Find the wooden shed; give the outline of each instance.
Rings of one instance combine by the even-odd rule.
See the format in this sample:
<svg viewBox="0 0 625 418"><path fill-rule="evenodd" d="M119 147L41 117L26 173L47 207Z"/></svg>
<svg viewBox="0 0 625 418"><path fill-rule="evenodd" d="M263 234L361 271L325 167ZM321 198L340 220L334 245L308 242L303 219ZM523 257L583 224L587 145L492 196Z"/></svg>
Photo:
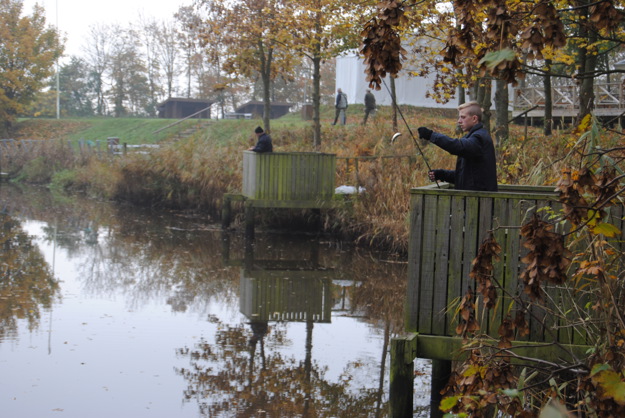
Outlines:
<svg viewBox="0 0 625 418"><path fill-rule="evenodd" d="M236 111L237 114L252 114L252 118L262 118L264 111L264 102L260 101L249 101L249 102L237 108ZM288 113L293 105L292 103L280 102L271 102L271 113L270 118L275 119L280 117Z"/></svg>
<svg viewBox="0 0 625 418"><path fill-rule="evenodd" d="M191 116L195 118L206 119L210 119L211 117L210 106L215 102L210 100L182 98L169 98L158 105L158 118L179 119L187 118Z"/></svg>

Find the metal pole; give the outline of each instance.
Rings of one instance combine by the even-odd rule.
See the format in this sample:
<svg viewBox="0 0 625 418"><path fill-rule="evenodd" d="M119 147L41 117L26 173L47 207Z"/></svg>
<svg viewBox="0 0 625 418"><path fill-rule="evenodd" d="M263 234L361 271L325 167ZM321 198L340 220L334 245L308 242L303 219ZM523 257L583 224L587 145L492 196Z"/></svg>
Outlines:
<svg viewBox="0 0 625 418"><path fill-rule="evenodd" d="M56 62L56 118L60 120L60 77L59 70L60 72L59 61L59 57L57 57ZM60 41L60 32L58 20L58 0L56 0L56 26L57 36Z"/></svg>

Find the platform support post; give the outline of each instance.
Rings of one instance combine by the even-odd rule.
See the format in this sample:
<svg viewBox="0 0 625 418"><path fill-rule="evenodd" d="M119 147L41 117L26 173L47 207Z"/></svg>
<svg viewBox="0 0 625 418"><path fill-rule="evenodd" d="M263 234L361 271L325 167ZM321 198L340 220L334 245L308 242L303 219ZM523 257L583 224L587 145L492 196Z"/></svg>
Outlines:
<svg viewBox="0 0 625 418"><path fill-rule="evenodd" d="M391 356L390 379L389 402L390 411L389 416L393 418L409 417L413 416L414 369L414 360L416 353L417 334L407 338L395 338L391 340Z"/></svg>

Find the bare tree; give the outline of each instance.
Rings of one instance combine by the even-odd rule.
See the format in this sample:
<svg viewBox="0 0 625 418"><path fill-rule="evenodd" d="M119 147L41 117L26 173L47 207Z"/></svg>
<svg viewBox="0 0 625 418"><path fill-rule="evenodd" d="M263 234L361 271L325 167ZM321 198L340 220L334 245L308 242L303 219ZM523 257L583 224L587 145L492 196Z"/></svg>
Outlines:
<svg viewBox="0 0 625 418"><path fill-rule="evenodd" d="M139 17L139 35L143 46L144 56L147 73L146 72L149 89L149 96L151 104L148 114L152 116L156 114L156 105L161 97L163 89L162 90L160 75L160 64L158 58L159 28L158 24L154 19L145 17L141 14Z"/></svg>
<svg viewBox="0 0 625 418"><path fill-rule="evenodd" d="M174 89L179 66L178 59L180 53L178 46L179 33L174 21L166 21L160 23L155 34L156 46L156 58L159 66L164 73L166 84L166 94L168 98L172 96Z"/></svg>
<svg viewBox="0 0 625 418"><path fill-rule="evenodd" d="M131 30L124 30L120 26L115 27L111 50L109 75L111 80L111 87L108 92L111 100L114 105L114 116L119 117L130 114L146 114L150 105L148 99L149 89L146 74L147 73L144 62L139 51L139 41L136 33Z"/></svg>
<svg viewBox="0 0 625 418"><path fill-rule="evenodd" d="M193 75L198 67L202 65L202 60L199 42L199 28L201 23L201 19L193 7L189 6L180 7L175 16L181 28L177 33L178 39L178 43L182 51L186 77L186 96L191 97L191 88Z"/></svg>
<svg viewBox="0 0 625 418"><path fill-rule="evenodd" d="M108 25L103 25L97 24L90 27L89 34L86 43L83 47L84 57L86 63L89 68L89 82L90 88L95 97L95 111L97 115L103 115L107 113L108 108L105 96L105 72L109 69L112 33L112 28Z"/></svg>

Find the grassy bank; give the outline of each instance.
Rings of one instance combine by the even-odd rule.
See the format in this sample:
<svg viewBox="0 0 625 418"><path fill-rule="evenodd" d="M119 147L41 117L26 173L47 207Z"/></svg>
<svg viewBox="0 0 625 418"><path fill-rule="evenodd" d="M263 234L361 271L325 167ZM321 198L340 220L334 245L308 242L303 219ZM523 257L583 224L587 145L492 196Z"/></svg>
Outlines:
<svg viewBox="0 0 625 418"><path fill-rule="evenodd" d="M172 120L120 119L23 121L20 126L20 137L45 139L46 146L26 157L3 161L2 170L23 181L48 182L56 189L89 194L101 198L129 201L136 204L197 211L217 219L223 194L241 192L241 152L254 142L253 129L261 122L257 120L219 120L202 127L189 137L180 140L180 133L196 122L189 121L156 134L152 133L170 124ZM333 211L324 214L324 228L329 231L340 232L357 242L404 252L407 248L409 196L410 188L427 184L425 161L418 152L408 130L400 118L399 130L402 134L394 144L389 143L393 133L390 108L382 108L366 126L361 126L362 106L349 106L347 126L332 126L333 108L325 108L322 114L322 151L337 154L337 185L361 185L366 191L356 201L352 212ZM499 182L513 184L552 184L559 175L569 146L579 138L579 134L560 133L546 139L537 131L532 129L526 139L522 127L512 126L511 140L498 145ZM272 135L276 151L312 151L312 125L294 114L272 121ZM123 157L100 153L89 154L73 152L63 145L65 139L79 138L104 139L113 135L130 144L157 143L161 147L148 153L130 153ZM426 126L455 137L455 119L446 111L405 107L404 114L413 133L420 126ZM416 140L431 168L453 168L456 159L434 146ZM305 223L307 214L298 210L265 215L264 221L275 225ZM380 158L354 160L366 156L386 157ZM606 142L619 140L606 134Z"/></svg>
<svg viewBox="0 0 625 418"><path fill-rule="evenodd" d="M167 119L123 118L86 118L82 119L65 119L61 120L51 119L25 119L20 121L14 139L36 139L49 140L53 139L73 141L82 140L105 140L110 137L117 137L122 142L133 145L147 143L152 144L173 139L186 130L199 124L197 119L186 120L179 123L175 120ZM176 123L173 127L167 127Z"/></svg>

